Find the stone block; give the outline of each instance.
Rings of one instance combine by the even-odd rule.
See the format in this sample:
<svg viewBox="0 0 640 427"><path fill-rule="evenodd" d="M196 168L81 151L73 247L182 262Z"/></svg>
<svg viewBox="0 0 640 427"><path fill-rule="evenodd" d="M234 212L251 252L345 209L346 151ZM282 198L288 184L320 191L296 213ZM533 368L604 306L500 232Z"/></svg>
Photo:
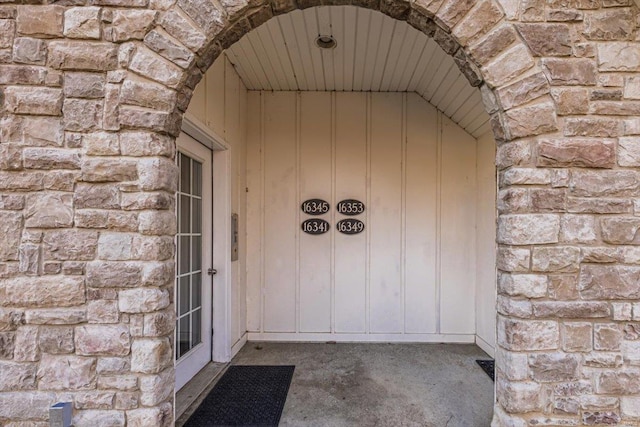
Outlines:
<svg viewBox="0 0 640 427"><path fill-rule="evenodd" d="M139 401L138 392L116 392L115 405L115 409L125 410L134 409L139 407Z"/></svg>
<svg viewBox="0 0 640 427"><path fill-rule="evenodd" d="M168 338L150 339L147 338L143 339L135 339L132 344L131 351L131 371L145 373L158 373L173 364L173 353L172 346Z"/></svg>
<svg viewBox="0 0 640 427"><path fill-rule="evenodd" d="M44 354L38 368L39 389L69 391L78 390L86 390L95 388L96 382L96 371L95 373L96 362L94 358L89 358L71 355L57 356Z"/></svg>
<svg viewBox="0 0 640 427"><path fill-rule="evenodd" d="M542 408L542 400L541 385L533 382L512 382L499 379L497 389L497 400L506 411L510 413L518 413L540 411Z"/></svg>
<svg viewBox="0 0 640 427"><path fill-rule="evenodd" d="M499 294L505 294L513 296L521 296L529 298L540 298L546 296L548 285L548 279L546 275L523 274L500 274L498 284Z"/></svg>
<svg viewBox="0 0 640 427"><path fill-rule="evenodd" d="M51 392L33 391L24 391L20 392L17 391L9 393L5 393L0 401L0 419L49 420L49 407L56 402L56 394Z"/></svg>
<svg viewBox="0 0 640 427"><path fill-rule="evenodd" d="M553 321L544 321L538 320L534 321L515 319L511 319L500 316L498 318L498 343L507 350L518 351L526 351L553 350L559 348L559 327L557 322Z"/></svg>
<svg viewBox="0 0 640 427"><path fill-rule="evenodd" d="M153 337L158 337L165 336L172 333L175 327L176 316L175 311L171 305L169 309L159 312L145 314L143 320L143 332L144 336Z"/></svg>
<svg viewBox="0 0 640 427"><path fill-rule="evenodd" d="M74 394L74 407L77 409L112 409L115 399L115 392L93 391L89 391L87 392L79 392Z"/></svg>
<svg viewBox="0 0 640 427"><path fill-rule="evenodd" d="M131 259L132 242L133 238L132 235L121 233L102 233L100 236L98 246L98 257L103 260L109 260L113 261L122 260L127 260Z"/></svg>
<svg viewBox="0 0 640 427"><path fill-rule="evenodd" d="M590 352L593 348L593 340L592 336L593 330L591 323L579 322L568 322L562 325L562 337L563 341L562 345L562 349L567 352Z"/></svg>
<svg viewBox="0 0 640 427"><path fill-rule="evenodd" d="M487 83L493 87L499 87L508 83L516 77L521 75L534 66L534 61L527 48L524 44L516 44L514 47L510 48L500 55L496 57L490 62L483 67L483 74Z"/></svg>
<svg viewBox="0 0 640 427"><path fill-rule="evenodd" d="M175 91L157 83L130 75L123 83L120 93L120 101L125 104L134 105L164 111L171 111L175 104L177 96Z"/></svg>
<svg viewBox="0 0 640 427"><path fill-rule="evenodd" d="M46 44L43 40L39 39L24 37L15 38L13 49L13 54L12 58L15 63L44 65L46 58Z"/></svg>
<svg viewBox="0 0 640 427"><path fill-rule="evenodd" d="M538 144L537 166L570 167L607 168L612 168L616 163L615 143L611 141L599 139L595 140L585 139L553 139L549 140L541 140Z"/></svg>
<svg viewBox="0 0 640 427"><path fill-rule="evenodd" d="M80 132L86 132L101 129L102 123L103 101L97 100L68 98L64 100L63 109L65 130Z"/></svg>
<svg viewBox="0 0 640 427"><path fill-rule="evenodd" d="M36 384L36 373L37 363L20 363L5 361L0 361L0 391L7 392L22 390L31 390L35 388Z"/></svg>
<svg viewBox="0 0 640 427"><path fill-rule="evenodd" d="M581 409L588 410L599 410L614 409L619 407L619 399L614 397L598 396L580 396L580 403Z"/></svg>
<svg viewBox="0 0 640 427"><path fill-rule="evenodd" d="M607 425L618 424L621 420L620 416L617 411L598 411L594 412L584 411L582 413L582 419L583 425Z"/></svg>
<svg viewBox="0 0 640 427"><path fill-rule="evenodd" d="M16 330L14 345L14 349L13 360L23 362L31 362L40 360L40 351L38 345L38 340L39 328L35 326L22 326Z"/></svg>
<svg viewBox="0 0 640 427"><path fill-rule="evenodd" d="M622 331L618 324L594 324L594 349L608 351L616 351L620 349L623 337Z"/></svg>
<svg viewBox="0 0 640 427"><path fill-rule="evenodd" d="M600 41L613 40L628 40L632 37L634 26L634 17L631 8L616 8L612 9L604 9L590 13L585 15L585 22L583 34L587 39Z"/></svg>
<svg viewBox="0 0 640 427"><path fill-rule="evenodd" d="M19 114L48 115L56 116L61 114L62 104L62 93L61 89L51 88L20 86L10 86L4 90L5 98L5 107L9 112Z"/></svg>
<svg viewBox="0 0 640 427"><path fill-rule="evenodd" d="M543 68L549 79L550 84L559 86L576 85L587 86L596 84L597 69L594 61L585 58L579 59L568 59L548 58L542 60Z"/></svg>
<svg viewBox="0 0 640 427"><path fill-rule="evenodd" d="M542 272L573 272L579 269L580 251L579 247L557 246L555 247L534 247L532 254L532 270Z"/></svg>
<svg viewBox="0 0 640 427"><path fill-rule="evenodd" d="M0 211L0 239L3 243L0 247L0 261L15 261L19 259L19 247L21 236L23 220L21 212L12 212Z"/></svg>
<svg viewBox="0 0 640 427"><path fill-rule="evenodd" d="M66 10L64 16L64 35L69 38L88 39L99 39L101 35L100 26L100 7L83 6L85 7L73 7Z"/></svg>
<svg viewBox="0 0 640 427"><path fill-rule="evenodd" d="M529 249L499 247L498 250L497 263L497 267L499 270L511 272L528 272L530 268L530 259L531 253Z"/></svg>
<svg viewBox="0 0 640 427"><path fill-rule="evenodd" d="M168 87L173 88L178 88L183 71L176 65L147 48L138 48L135 53L131 61L130 68L133 71L145 77L163 84Z"/></svg>
<svg viewBox="0 0 640 427"><path fill-rule="evenodd" d="M500 294L497 298L496 309L497 313L506 316L517 318L522 318L527 319L532 317L532 303L528 300L522 300L508 297Z"/></svg>
<svg viewBox="0 0 640 427"><path fill-rule="evenodd" d="M85 302L84 287L84 279L81 277L59 276L42 276L36 277L24 276L20 276L9 279L0 279L0 287L5 286L6 303L18 306L45 307L64 307L82 304Z"/></svg>
<svg viewBox="0 0 640 427"><path fill-rule="evenodd" d="M564 135L567 136L581 136L598 137L611 138L619 136L621 126L619 121L611 119L591 118L568 118L565 120Z"/></svg>
<svg viewBox="0 0 640 427"><path fill-rule="evenodd" d="M534 56L546 57L555 56L570 56L572 52L572 42L568 25L564 24L536 23L520 24L515 26Z"/></svg>
<svg viewBox="0 0 640 427"><path fill-rule="evenodd" d="M55 69L69 70L74 71L106 71L116 69L118 62L118 50L117 45L109 43L101 42L71 41L54 41L49 43L48 65Z"/></svg>
<svg viewBox="0 0 640 427"><path fill-rule="evenodd" d="M171 411L167 411L162 407L132 409L134 410L127 411L127 426L134 427L157 426L165 426L169 424L172 418Z"/></svg>
<svg viewBox="0 0 640 427"><path fill-rule="evenodd" d="M635 299L640 297L640 267L632 266L610 265L599 264L601 265L583 265L581 269L579 287L582 298L591 300L598 299Z"/></svg>
<svg viewBox="0 0 640 427"><path fill-rule="evenodd" d="M116 300L95 300L87 302L87 322L99 324L117 323L120 321L120 317L118 309L118 305Z"/></svg>
<svg viewBox="0 0 640 427"><path fill-rule="evenodd" d="M131 368L130 359L129 357L102 357L98 359L97 366L97 373L101 375L112 374L123 374L129 372Z"/></svg>
<svg viewBox="0 0 640 427"><path fill-rule="evenodd" d="M13 359L15 344L15 338L16 332L0 332L0 359Z"/></svg>
<svg viewBox="0 0 640 427"><path fill-rule="evenodd" d="M543 73L537 73L524 78L506 86L502 87L497 90L497 94L500 100L502 107L506 110L519 106L549 93L550 91L548 81Z"/></svg>
<svg viewBox="0 0 640 427"><path fill-rule="evenodd" d="M165 401L170 396L171 396L175 387L175 371L172 369L167 369L160 373L153 375L145 375L140 377L140 404L147 406L153 406Z"/></svg>
<svg viewBox="0 0 640 427"><path fill-rule="evenodd" d="M117 356L123 356L128 355L131 347L129 329L127 325L120 324L116 325L91 325L79 326L75 328L75 338L76 354L93 356L94 355Z"/></svg>
<svg viewBox="0 0 640 427"><path fill-rule="evenodd" d="M510 137L514 139L543 134L557 130L556 109L555 105L549 100L543 98L540 102L509 110L505 112L506 124Z"/></svg>
<svg viewBox="0 0 640 427"><path fill-rule="evenodd" d="M79 427L103 426L118 427L125 427L125 415L123 411L109 410L82 410L74 412L73 421L73 425Z"/></svg>
<svg viewBox="0 0 640 427"><path fill-rule="evenodd" d="M153 25L157 12L153 10L119 9L113 9L111 19L111 25L105 30L105 38L110 41L116 42L120 42L132 40L142 40Z"/></svg>
<svg viewBox="0 0 640 427"><path fill-rule="evenodd" d="M206 45L206 37L199 28L193 25L191 20L185 16L177 9L171 9L164 13L160 20L160 25L172 36L181 42L188 48L195 52L199 51Z"/></svg>
<svg viewBox="0 0 640 427"><path fill-rule="evenodd" d="M457 38L458 42L462 45L468 45L470 41L478 38L494 27L501 19L505 15L495 2L486 0L479 2L470 13L465 16L452 30L452 35Z"/></svg>
<svg viewBox="0 0 640 427"><path fill-rule="evenodd" d="M195 58L194 54L184 46L173 39L163 31L160 29L154 29L145 36L144 41L145 45L158 54L181 67L186 69L192 64Z"/></svg>
<svg viewBox="0 0 640 427"><path fill-rule="evenodd" d="M568 243L594 243L597 239L595 218L590 215L565 214L561 217L560 224L560 241Z"/></svg>
<svg viewBox="0 0 640 427"><path fill-rule="evenodd" d="M43 240L44 256L44 260L58 260L62 261L73 260L79 261L84 260L90 260L94 258L97 248L98 233L94 231L89 231L73 229L67 230L56 230L45 233Z"/></svg>
<svg viewBox="0 0 640 427"><path fill-rule="evenodd" d="M629 166L633 167L640 166L640 137L621 137L618 141L618 164L621 166Z"/></svg>
<svg viewBox="0 0 640 427"><path fill-rule="evenodd" d="M531 372L531 377L536 381L541 383L567 381L574 381L579 379L579 365L580 363L579 356L560 353L538 353L529 356L529 365Z"/></svg>
<svg viewBox="0 0 640 427"><path fill-rule="evenodd" d="M485 65L492 59L504 52L508 47L518 40L518 36L512 25L502 25L488 33L486 37L475 43L470 46L469 51L470 56L480 65Z"/></svg>
<svg viewBox="0 0 640 427"><path fill-rule="evenodd" d="M13 44L14 40L15 31L16 25L15 20L7 19L0 19L0 48L2 49L11 48Z"/></svg>
<svg viewBox="0 0 640 427"><path fill-rule="evenodd" d="M225 22L225 15L224 10L220 7L207 0L198 0L194 1L178 0L178 4L183 11L200 27L207 36L213 36L221 31Z"/></svg>
<svg viewBox="0 0 640 427"><path fill-rule="evenodd" d="M176 232L177 222L175 213L168 211L144 211L139 214L139 231L144 235L174 235Z"/></svg>
<svg viewBox="0 0 640 427"><path fill-rule="evenodd" d="M74 342L73 327L42 327L40 329L38 345L41 352L49 354L66 354L73 353L75 348Z"/></svg>
<svg viewBox="0 0 640 427"><path fill-rule="evenodd" d="M82 163L82 180L89 182L112 182L133 181L138 178L137 163L135 160L114 159L99 158L85 158Z"/></svg>
<svg viewBox="0 0 640 427"><path fill-rule="evenodd" d="M177 184L177 166L171 160L162 158L149 158L138 161L138 169L139 183L142 190L147 191L153 191L164 190L170 192L175 192Z"/></svg>
<svg viewBox="0 0 640 427"><path fill-rule="evenodd" d="M525 168L512 167L500 174L500 186L519 185L545 185L551 183L551 172L547 169Z"/></svg>
<svg viewBox="0 0 640 427"><path fill-rule="evenodd" d="M137 288L133 289L127 289L119 292L119 308L121 312L128 313L147 313L163 309L169 306L170 301L168 291L154 288Z"/></svg>
<svg viewBox="0 0 640 427"><path fill-rule="evenodd" d="M498 220L498 243L514 245L523 245L553 243L557 243L560 229L560 219L558 215L550 214L530 214L526 215L502 215Z"/></svg>
<svg viewBox="0 0 640 427"><path fill-rule="evenodd" d="M530 205L531 211L540 213L547 212L562 212L566 211L566 190L562 189L533 188L529 190L531 203Z"/></svg>
<svg viewBox="0 0 640 427"><path fill-rule="evenodd" d="M77 183L76 190L74 196L74 204L77 209L88 209L92 208L99 209L116 209L120 207L120 193L117 185L107 184Z"/></svg>
<svg viewBox="0 0 640 427"><path fill-rule="evenodd" d="M614 71L625 72L640 71L640 44L629 42L611 42L598 44L598 68L601 72Z"/></svg>
<svg viewBox="0 0 640 427"><path fill-rule="evenodd" d="M31 35L44 38L54 37L61 37L63 34L63 21L64 7L56 5L23 5L17 7L17 16L16 21L18 33L24 35Z"/></svg>
<svg viewBox="0 0 640 427"><path fill-rule="evenodd" d="M119 288L139 286L141 279L141 266L133 262L119 262L95 261L87 263L86 272L86 281L88 287L107 288Z"/></svg>
<svg viewBox="0 0 640 427"><path fill-rule="evenodd" d="M636 394L640 393L640 369L636 368L622 368L618 369L605 371L597 373L595 379L597 393L601 394L624 395Z"/></svg>
<svg viewBox="0 0 640 427"><path fill-rule="evenodd" d="M14 308L8 309L0 308L0 332L15 331L22 322L24 314L22 310L12 309Z"/></svg>
<svg viewBox="0 0 640 427"><path fill-rule="evenodd" d="M588 170L573 170L571 176L570 188L573 195L578 196L599 197L636 195L640 186L640 176L636 171L630 170L604 170L600 171Z"/></svg>
<svg viewBox="0 0 640 427"><path fill-rule="evenodd" d="M630 396L626 397L620 397L620 407L623 418L636 418L634 419L640 418L640 397L633 397Z"/></svg>
<svg viewBox="0 0 640 427"><path fill-rule="evenodd" d="M102 98L105 94L105 77L103 73L75 72L66 72L64 75L64 93L66 97L77 98Z"/></svg>
<svg viewBox="0 0 640 427"><path fill-rule="evenodd" d="M499 169L503 169L530 163L531 155L531 143L527 140L522 140L518 141L510 142L502 144L497 147L496 160L496 165Z"/></svg>
<svg viewBox="0 0 640 427"><path fill-rule="evenodd" d="M149 262L144 264L142 272L142 286L154 286L161 287L167 285L172 284L175 276L175 262Z"/></svg>
<svg viewBox="0 0 640 427"><path fill-rule="evenodd" d="M27 324L48 325L70 325L82 323L86 321L86 309L82 308L53 308L51 309L29 309L25 311L25 321Z"/></svg>
<svg viewBox="0 0 640 427"><path fill-rule="evenodd" d="M637 236L638 232L640 229L640 218L630 217L615 217L613 218L605 218L601 219L602 238L604 242L615 244L640 244L640 236Z"/></svg>
<svg viewBox="0 0 640 427"><path fill-rule="evenodd" d="M533 310L535 317L542 318L608 318L611 314L609 304L604 302L576 301L535 301L533 304Z"/></svg>
<svg viewBox="0 0 640 427"><path fill-rule="evenodd" d="M558 115L572 115L587 114L589 110L589 91L583 88L554 88L551 90L551 94L556 104L556 111Z"/></svg>
<svg viewBox="0 0 640 427"><path fill-rule="evenodd" d="M126 391L133 391L138 389L138 377L134 375L121 374L114 376L106 376L100 375L98 378L98 389L104 389Z"/></svg>

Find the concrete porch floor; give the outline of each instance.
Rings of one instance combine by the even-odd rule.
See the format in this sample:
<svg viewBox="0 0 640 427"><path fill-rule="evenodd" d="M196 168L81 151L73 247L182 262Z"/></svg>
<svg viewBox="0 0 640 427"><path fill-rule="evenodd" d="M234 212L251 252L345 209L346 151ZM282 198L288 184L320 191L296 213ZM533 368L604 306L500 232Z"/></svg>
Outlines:
<svg viewBox="0 0 640 427"><path fill-rule="evenodd" d="M280 426L386 426L459 427L484 427L490 425L493 407L494 384L475 362L475 358L489 358L481 349L474 345L440 344L357 344L267 343L249 342L230 363L241 365L295 365L296 367L281 420ZM175 424L180 427L196 409L201 399L195 400ZM201 393L203 398L214 385L215 381Z"/></svg>

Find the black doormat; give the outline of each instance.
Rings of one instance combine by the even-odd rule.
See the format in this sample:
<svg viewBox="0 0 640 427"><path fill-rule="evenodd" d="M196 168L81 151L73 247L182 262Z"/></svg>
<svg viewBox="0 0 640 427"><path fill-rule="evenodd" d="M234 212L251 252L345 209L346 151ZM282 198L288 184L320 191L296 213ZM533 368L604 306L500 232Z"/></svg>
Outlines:
<svg viewBox="0 0 640 427"><path fill-rule="evenodd" d="M283 410L295 366L241 366L234 365L228 369L187 422L184 427L227 426L277 426Z"/></svg>
<svg viewBox="0 0 640 427"><path fill-rule="evenodd" d="M483 370L492 380L493 381L495 381L495 361L493 360L476 360L477 363Z"/></svg>

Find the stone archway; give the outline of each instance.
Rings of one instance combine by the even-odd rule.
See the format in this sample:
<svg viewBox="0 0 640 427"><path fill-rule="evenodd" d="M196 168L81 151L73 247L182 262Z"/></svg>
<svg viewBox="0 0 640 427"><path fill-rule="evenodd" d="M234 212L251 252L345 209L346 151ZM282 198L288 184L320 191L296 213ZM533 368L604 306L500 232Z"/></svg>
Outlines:
<svg viewBox="0 0 640 427"><path fill-rule="evenodd" d="M0 92L2 100L0 146L0 271L1 421L46 420L48 405L63 395L72 398L78 411L75 424L167 425L172 419L173 366L170 340L175 324L171 303L174 221L171 210L175 188L174 140L195 85L220 52L274 15L301 8L342 2L298 1L180 1L98 0L91 6L0 6ZM363 1L350 4L377 10L407 22L435 39L454 59L471 84L481 89L497 142L496 164L500 171L498 244L498 376L494 426L635 423L640 416L640 344L640 300L636 202L640 186L640 122L632 116L640 113L640 45L635 41L637 8L622 2L581 1L535 4L513 1Z"/></svg>

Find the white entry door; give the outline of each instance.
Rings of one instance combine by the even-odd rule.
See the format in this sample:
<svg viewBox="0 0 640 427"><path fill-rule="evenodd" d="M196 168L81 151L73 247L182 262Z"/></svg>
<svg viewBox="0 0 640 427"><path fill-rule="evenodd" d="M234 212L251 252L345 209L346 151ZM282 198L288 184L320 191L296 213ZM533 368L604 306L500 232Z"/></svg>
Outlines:
<svg viewBox="0 0 640 427"><path fill-rule="evenodd" d="M175 347L176 367L176 391L182 387L211 360L212 352L212 276L210 271L212 260L212 151L183 132L177 140L177 162L180 172L176 203L178 226L176 241L177 250L176 261L176 283L175 302L177 318Z"/></svg>

